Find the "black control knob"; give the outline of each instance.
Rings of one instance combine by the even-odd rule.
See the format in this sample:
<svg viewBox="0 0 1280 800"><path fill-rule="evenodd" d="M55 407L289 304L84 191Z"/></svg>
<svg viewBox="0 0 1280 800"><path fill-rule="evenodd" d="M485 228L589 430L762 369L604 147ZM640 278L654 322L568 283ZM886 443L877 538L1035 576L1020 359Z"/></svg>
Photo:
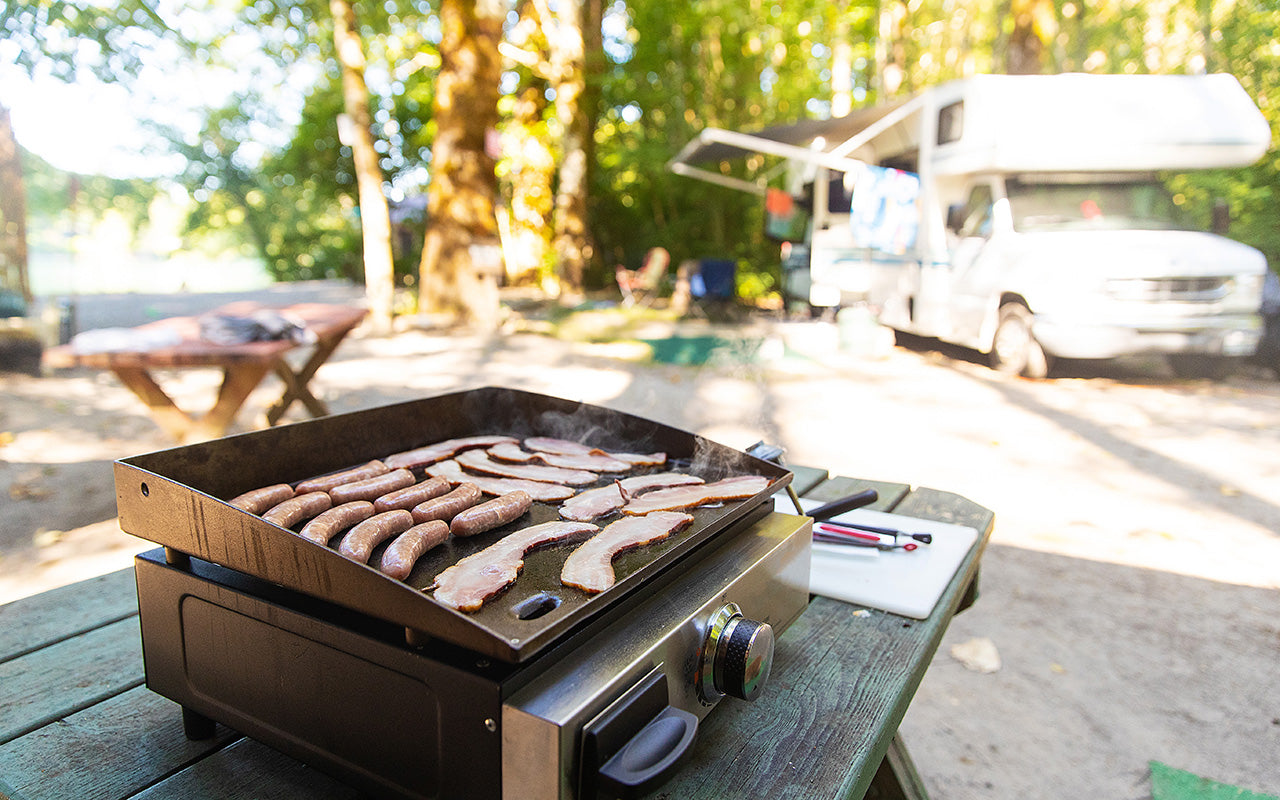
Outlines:
<svg viewBox="0 0 1280 800"><path fill-rule="evenodd" d="M728 625L717 655L717 688L724 693L750 702L758 697L767 682L771 670L774 647L774 637L771 625L737 616Z"/></svg>
<svg viewBox="0 0 1280 800"><path fill-rule="evenodd" d="M730 603L719 610L709 624L701 678L701 689L704 700L713 701L726 694L749 701L758 697L767 682L771 669L774 650L774 635L770 624L745 618L735 604Z"/></svg>

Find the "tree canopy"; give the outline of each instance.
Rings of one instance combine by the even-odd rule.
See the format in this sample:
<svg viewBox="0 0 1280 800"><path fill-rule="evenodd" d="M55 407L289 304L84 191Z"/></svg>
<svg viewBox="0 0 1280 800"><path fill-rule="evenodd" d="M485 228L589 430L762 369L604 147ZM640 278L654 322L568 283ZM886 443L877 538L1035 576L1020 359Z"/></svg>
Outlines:
<svg viewBox="0 0 1280 800"><path fill-rule="evenodd" d="M609 283L615 263L635 267L648 249L661 244L674 258L729 257L743 264L748 294L775 289L778 252L763 236L760 203L749 196L682 178L666 170L667 161L704 126L750 129L843 113L953 78L980 72L1229 72L1235 74L1275 128L1280 122L1280 53L1274 43L1280 8L1268 0L1156 0L1152 2L1053 0L709 0L699 3L523 0L506 5L494 115L472 116L497 157L497 224L545 275L569 251L551 242L564 214L582 214L586 224L575 247L585 257L568 277L588 289ZM181 16L166 2L34 1L2 12L0 30L12 40L41 46L21 49L21 63L69 77L86 68L124 81L144 66L155 42L169 41L195 59L227 69L249 41L270 57L271 69L240 77L228 103L207 109L199 132L166 128L167 139L189 166L177 178L197 199L191 231L236 230L279 278L362 277L358 195L351 149L340 136L341 74L333 43L333 19L324 0L242 0L236 3L186 4ZM354 0L355 29L366 51L371 128L386 197L391 201L398 281L409 287L418 281L419 254L430 220L421 217L428 185L437 167L437 89L443 76L441 3L430 0ZM1251 167L1168 178L1189 209L1207 224L1215 198L1226 198L1234 213L1231 235L1263 250L1273 265L1280 264L1280 231L1274 223L1280 198L1280 152ZM580 176L563 170L578 153L588 153L581 209L550 202ZM565 49L563 34L568 16L586 26L574 55ZM195 25L192 14L215 14L224 25ZM756 164L722 164L726 173L742 174ZM570 93L576 105L567 117L563 102Z"/></svg>

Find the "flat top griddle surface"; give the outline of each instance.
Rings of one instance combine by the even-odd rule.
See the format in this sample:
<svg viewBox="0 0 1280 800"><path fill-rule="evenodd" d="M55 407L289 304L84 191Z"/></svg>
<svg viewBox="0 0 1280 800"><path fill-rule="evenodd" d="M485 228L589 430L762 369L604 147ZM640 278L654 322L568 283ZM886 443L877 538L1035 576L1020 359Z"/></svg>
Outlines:
<svg viewBox="0 0 1280 800"><path fill-rule="evenodd" d="M532 393L490 387L320 419L124 459L116 463L117 496L122 529L171 548L509 662L523 662L679 563L700 545L743 520L792 479L789 471L687 432L621 412ZM694 524L664 541L619 555L613 562L618 581L613 588L594 596L559 583L560 568L573 546L559 545L529 553L517 583L475 613L467 614L442 606L424 592L440 571L519 528L559 518L557 503L536 503L527 516L503 528L465 539L452 539L424 556L404 583L227 504L225 500L250 489L282 482L291 483L446 439L482 434L557 437L621 452L666 452L669 464L626 474L673 470L712 480L749 473L770 478L769 488L751 498L693 510ZM603 528L615 515L597 521ZM381 547L369 561L377 565ZM613 480L605 475L597 486Z"/></svg>

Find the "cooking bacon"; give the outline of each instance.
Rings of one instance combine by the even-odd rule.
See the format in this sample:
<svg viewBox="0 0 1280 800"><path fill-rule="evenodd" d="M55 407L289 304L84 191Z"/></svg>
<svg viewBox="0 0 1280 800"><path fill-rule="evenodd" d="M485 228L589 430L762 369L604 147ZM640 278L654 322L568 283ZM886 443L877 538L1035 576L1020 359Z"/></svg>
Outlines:
<svg viewBox="0 0 1280 800"><path fill-rule="evenodd" d="M515 443L519 440L512 437L496 435L480 435L446 440L389 456L382 461L391 469L402 468L417 468L449 458L460 452L468 449L493 446L505 443Z"/></svg>
<svg viewBox="0 0 1280 800"><path fill-rule="evenodd" d="M702 478L681 473L665 472L627 478L622 479L606 486L587 490L565 501L558 512L563 519L587 522L608 514L620 508L636 495L649 490L674 486L704 483Z"/></svg>
<svg viewBox="0 0 1280 800"><path fill-rule="evenodd" d="M485 602L515 582L523 566L523 558L530 551L536 548L562 542L577 536L598 531L598 526L585 523L553 521L522 529L507 536L487 548L462 559L436 576L434 598L443 605L467 612L478 611Z"/></svg>
<svg viewBox="0 0 1280 800"><path fill-rule="evenodd" d="M708 484L676 487L649 492L623 506L622 513L636 516L658 511L678 510L725 500L742 499L754 496L768 487L770 479L760 476L736 476Z"/></svg>
<svg viewBox="0 0 1280 800"><path fill-rule="evenodd" d="M616 576L611 562L619 553L666 539L674 532L693 523L693 516L686 513L659 511L644 516L623 518L612 523L572 552L562 567L561 582L593 594L603 592L615 584Z"/></svg>
<svg viewBox="0 0 1280 800"><path fill-rule="evenodd" d="M529 464L513 464L496 461L483 451L472 450L458 454L455 459L459 464L472 470L503 477L578 486L594 483L599 479L599 475L592 472Z"/></svg>
<svg viewBox="0 0 1280 800"><path fill-rule="evenodd" d="M486 494L498 496L518 490L526 491L535 500L545 502L559 502L571 497L577 492L574 488L560 484L510 478L474 475L464 472L458 461L446 460L426 467L427 474L447 479L451 484L472 483Z"/></svg>
<svg viewBox="0 0 1280 800"><path fill-rule="evenodd" d="M602 454L593 453L565 454L538 452L531 453L524 450L516 443L504 443L487 449L489 455L501 461L524 463L538 461L544 464L569 469L586 470L598 472L615 473L627 472L634 468L633 464Z"/></svg>
<svg viewBox="0 0 1280 800"><path fill-rule="evenodd" d="M541 452L565 455L602 454L617 460L624 461L634 466L653 466L666 464L666 454L661 452L648 454L626 453L607 451L567 440L544 437L531 437L524 440L524 446L529 449Z"/></svg>

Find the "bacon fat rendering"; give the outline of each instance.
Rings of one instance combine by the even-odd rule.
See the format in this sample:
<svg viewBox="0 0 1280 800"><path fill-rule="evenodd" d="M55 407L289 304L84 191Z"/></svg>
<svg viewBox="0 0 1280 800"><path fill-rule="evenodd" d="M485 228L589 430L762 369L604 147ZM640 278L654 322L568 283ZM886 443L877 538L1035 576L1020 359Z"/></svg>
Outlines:
<svg viewBox="0 0 1280 800"><path fill-rule="evenodd" d="M611 562L619 553L666 539L674 532L693 523L693 516L686 513L658 511L644 516L624 518L614 522L572 552L562 567L561 582L593 594L602 592L613 586L617 578Z"/></svg>
<svg viewBox="0 0 1280 800"><path fill-rule="evenodd" d="M515 582L523 566L523 558L530 551L536 548L565 541L578 536L598 531L599 527L586 523L553 521L522 529L503 538L494 544L461 560L436 576L434 598L444 605L466 612L478 611L485 602Z"/></svg>

